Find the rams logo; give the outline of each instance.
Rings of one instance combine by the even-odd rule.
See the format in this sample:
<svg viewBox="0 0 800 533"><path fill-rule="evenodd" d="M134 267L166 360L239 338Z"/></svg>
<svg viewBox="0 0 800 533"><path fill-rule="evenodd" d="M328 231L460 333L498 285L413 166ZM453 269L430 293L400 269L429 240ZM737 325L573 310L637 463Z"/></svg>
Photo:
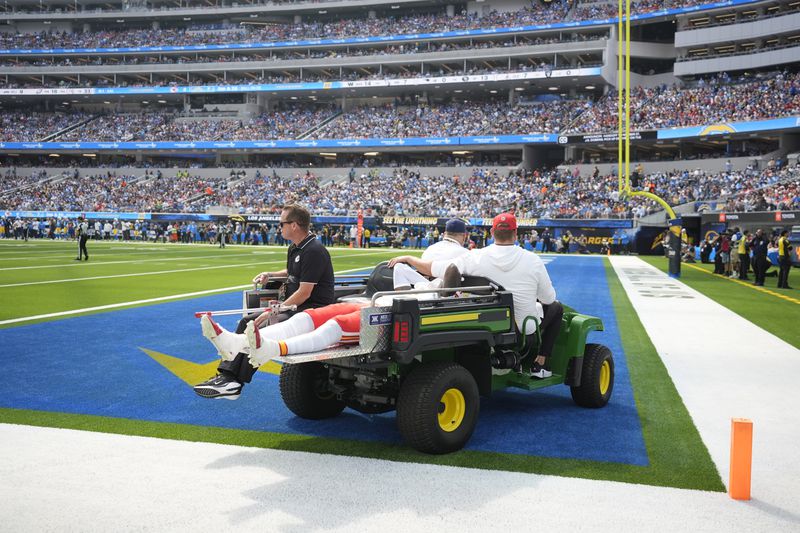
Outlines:
<svg viewBox="0 0 800 533"><path fill-rule="evenodd" d="M731 133L735 133L736 129L732 126L728 124L723 123L721 124L714 124L706 126L699 132L699 136Z"/></svg>

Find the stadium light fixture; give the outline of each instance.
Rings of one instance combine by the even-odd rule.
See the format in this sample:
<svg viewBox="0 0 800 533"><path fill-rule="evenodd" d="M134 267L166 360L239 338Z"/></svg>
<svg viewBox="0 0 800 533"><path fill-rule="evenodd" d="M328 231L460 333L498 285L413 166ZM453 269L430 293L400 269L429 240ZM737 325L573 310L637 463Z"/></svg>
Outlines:
<svg viewBox="0 0 800 533"><path fill-rule="evenodd" d="M394 9L398 9L401 7L398 5L393 5L392 4L391 9L396 10Z"/></svg>
<svg viewBox="0 0 800 533"><path fill-rule="evenodd" d="M590 90L594 90L596 87L593 85L587 85L586 87L585 85L585 89Z"/></svg>
<svg viewBox="0 0 800 533"><path fill-rule="evenodd" d="M336 157L338 153L322 152L318 154L321 156L328 157Z"/></svg>
<svg viewBox="0 0 800 533"><path fill-rule="evenodd" d="M464 91L460 89L457 89L452 92L457 93L461 93Z"/></svg>
<svg viewBox="0 0 800 533"><path fill-rule="evenodd" d="M165 100L158 100L157 102L161 104L165 104L168 102Z"/></svg>
<svg viewBox="0 0 800 533"><path fill-rule="evenodd" d="M365 152L364 155L367 156L372 157L370 156L375 156L379 155L379 152Z"/></svg>
<svg viewBox="0 0 800 533"><path fill-rule="evenodd" d="M92 153L85 153L87 154L82 154L83 157L93 158L96 157L96 154Z"/></svg>
<svg viewBox="0 0 800 533"><path fill-rule="evenodd" d="M554 91L559 89L559 88L555 86L550 86L552 87L548 87L549 90Z"/></svg>
<svg viewBox="0 0 800 533"><path fill-rule="evenodd" d="M514 90L520 92L520 91L524 91L526 89L523 87L518 87L514 88Z"/></svg>
<svg viewBox="0 0 800 533"><path fill-rule="evenodd" d="M298 98L297 96L291 96L290 99L295 100L299 99Z"/></svg>
<svg viewBox="0 0 800 533"><path fill-rule="evenodd" d="M490 90L489 92L492 94L496 94L499 92L496 90Z"/></svg>
<svg viewBox="0 0 800 533"><path fill-rule="evenodd" d="M52 153L48 155L50 156L48 157L52 157L57 158L61 156L58 154Z"/></svg>
<svg viewBox="0 0 800 533"><path fill-rule="evenodd" d="M103 101L103 104L108 105L112 104L111 103L110 101Z"/></svg>
<svg viewBox="0 0 800 533"><path fill-rule="evenodd" d="M457 155L465 155L470 154L473 152L469 151L453 151L452 154Z"/></svg>
<svg viewBox="0 0 800 533"><path fill-rule="evenodd" d="M190 21L191 19L191 17L183 17L183 20L186 21Z"/></svg>
<svg viewBox="0 0 800 533"><path fill-rule="evenodd" d="M327 10L319 10L318 13L321 14L327 14Z"/></svg>

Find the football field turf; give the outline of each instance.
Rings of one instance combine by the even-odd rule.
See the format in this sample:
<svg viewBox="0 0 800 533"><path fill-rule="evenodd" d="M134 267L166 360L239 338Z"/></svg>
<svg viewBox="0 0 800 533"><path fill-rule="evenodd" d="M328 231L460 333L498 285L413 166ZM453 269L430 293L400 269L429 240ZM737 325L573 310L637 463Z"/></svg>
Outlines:
<svg viewBox="0 0 800 533"><path fill-rule="evenodd" d="M258 271L283 268L286 248L234 246L221 250L213 246L89 243L90 262L74 261L75 243L0 241L0 338L21 373L33 377L23 390L8 382L0 387L0 422L6 422L345 455L612 480L710 490L723 490L722 482L679 395L614 273L603 257L544 256L561 300L582 312L602 317L607 331L594 333L591 340L609 345L617 360L617 380L611 404L606 409L586 410L574 405L565 386L532 393L505 391L483 400L477 431L465 451L437 457L420 454L403 445L394 426L394 413L368 416L349 411L331 421L311 422L295 418L283 405L277 391L277 365L267 365L237 402L212 402L195 397L189 385L215 373L214 349L202 337L192 311L240 305L240 291ZM389 250L355 250L331 249L337 273L362 271L400 252ZM224 324L231 328L236 319L229 318Z"/></svg>

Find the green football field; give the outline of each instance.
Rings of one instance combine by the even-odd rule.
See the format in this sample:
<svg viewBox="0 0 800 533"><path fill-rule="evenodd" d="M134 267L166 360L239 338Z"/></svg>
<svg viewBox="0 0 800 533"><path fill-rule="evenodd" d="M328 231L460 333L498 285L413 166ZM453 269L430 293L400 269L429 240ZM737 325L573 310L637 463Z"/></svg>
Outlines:
<svg viewBox="0 0 800 533"><path fill-rule="evenodd" d="M642 466L587 460L563 459L469 450L443 456L427 456L393 444L158 422L40 410L0 408L0 421L127 434L235 444L448 465L549 474L711 490L725 490L704 445L665 368L610 265L606 261L605 274L625 353L637 355L627 360L638 418L650 465ZM231 246L224 249L206 245L192 245L89 242L90 261L75 262L76 246L75 242L10 241L0 241L0 271L4 274L0 286L0 328L10 328L113 310L144 306L207 294L228 293L245 288L255 272L279 269L285 264L285 248L273 247ZM797 332L788 326L792 316L797 316L797 291L789 291L788 299L748 288L695 269L684 269L684 281L765 328L769 325L760 315L766 307L782 319L770 326L797 347ZM405 251L334 248L330 250L337 273L360 271ZM662 258L648 258L661 268ZM795 272L790 284L798 285Z"/></svg>
<svg viewBox="0 0 800 533"><path fill-rule="evenodd" d="M76 310L112 305L123 309L126 303L205 291L243 286L258 272L285 269L286 247L230 246L223 249L208 245L155 244L92 241L88 243L89 261L75 261L77 246L76 242L24 241L0 241L0 270L3 274L0 293L4 305L0 306L0 323L5 320L49 314L69 312L74 316ZM365 268L399 254L396 250L351 250L347 248L331 248L335 270L341 273Z"/></svg>

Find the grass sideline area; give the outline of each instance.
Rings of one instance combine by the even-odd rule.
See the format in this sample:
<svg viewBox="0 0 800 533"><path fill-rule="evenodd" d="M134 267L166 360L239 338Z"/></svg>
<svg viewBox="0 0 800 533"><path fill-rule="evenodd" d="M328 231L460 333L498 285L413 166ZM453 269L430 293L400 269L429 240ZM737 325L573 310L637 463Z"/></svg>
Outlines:
<svg viewBox="0 0 800 533"><path fill-rule="evenodd" d="M256 273L267 270L279 270L285 267L286 247L231 245L223 249L209 245L131 243L92 241L88 243L90 261L75 261L77 246L75 242L33 240L28 242L5 240L0 242L0 296L3 302L14 302L14 305L0 305L0 321L18 318L192 293L200 291L244 286ZM352 250L345 248L330 248L336 272L350 271L367 267L400 254L397 250L384 249Z"/></svg>
<svg viewBox="0 0 800 533"><path fill-rule="evenodd" d="M697 431L660 358L642 326L610 264L606 260L605 271L626 354L645 443L650 464L644 467L617 463L563 459L468 450L444 456L427 456L405 446L362 441L136 420L98 416L0 408L0 422L248 446L485 469L535 473L724 492L724 486ZM163 296L240 285L262 269L279 268L285 259L285 248L238 246L222 250L209 246L90 243L90 262L72 263L75 243L26 243L13 245L0 242L0 267L6 275L0 286L0 296L4 302L15 302L14 306L3 306L2 318L13 318ZM331 249L336 271L366 268L402 252L395 250L353 250Z"/></svg>
<svg viewBox="0 0 800 533"><path fill-rule="evenodd" d="M751 281L741 281L737 279L730 279L713 274L714 265L698 263L688 264L683 263L681 267L680 281L764 329L784 340L796 348L800 349L800 330L797 326L800 315L800 270L791 268L789 278L789 284L793 289L776 289L777 278L773 277L766 278L765 287L756 287L752 285L753 274L749 275ZM669 271L667 261L663 256L640 256L641 259L665 272Z"/></svg>

